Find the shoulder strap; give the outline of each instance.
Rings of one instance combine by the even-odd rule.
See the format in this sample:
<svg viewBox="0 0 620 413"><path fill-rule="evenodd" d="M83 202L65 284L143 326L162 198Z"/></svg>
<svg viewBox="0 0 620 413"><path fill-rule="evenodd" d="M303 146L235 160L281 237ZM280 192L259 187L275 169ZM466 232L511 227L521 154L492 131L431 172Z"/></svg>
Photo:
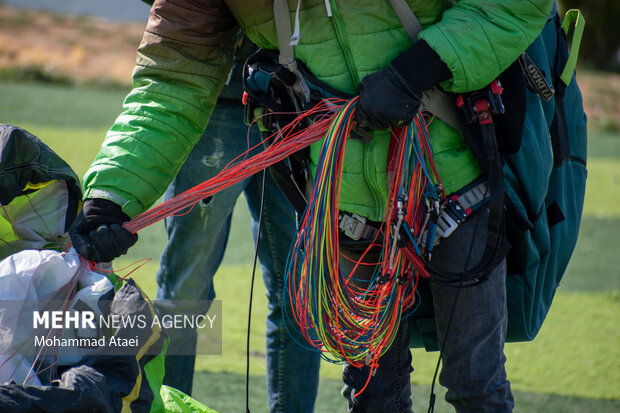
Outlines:
<svg viewBox="0 0 620 413"><path fill-rule="evenodd" d="M461 131L462 129L456 109L452 99L438 88L434 88L423 92L421 103L422 108L426 109L455 129ZM398 17L413 43L418 42L418 35L422 29L421 24L405 0L389 0Z"/></svg>
<svg viewBox="0 0 620 413"><path fill-rule="evenodd" d="M291 71L297 78L293 86L293 90L301 96L304 96L306 102L310 100L310 90L301 73L294 57L294 48L291 43L292 35L292 28L290 18L290 13L287 0L274 0L273 10L277 36L278 40L279 56L279 63Z"/></svg>
<svg viewBox="0 0 620 413"><path fill-rule="evenodd" d="M294 61L294 49L291 44L292 30L290 19L290 13L287 0L274 0L273 8L279 52L280 53L279 60L281 64L287 65Z"/></svg>
<svg viewBox="0 0 620 413"><path fill-rule="evenodd" d="M417 42L417 36L422 29L422 27L419 21L405 0L390 0L390 2L397 15L401 21L401 23L407 32L412 42Z"/></svg>

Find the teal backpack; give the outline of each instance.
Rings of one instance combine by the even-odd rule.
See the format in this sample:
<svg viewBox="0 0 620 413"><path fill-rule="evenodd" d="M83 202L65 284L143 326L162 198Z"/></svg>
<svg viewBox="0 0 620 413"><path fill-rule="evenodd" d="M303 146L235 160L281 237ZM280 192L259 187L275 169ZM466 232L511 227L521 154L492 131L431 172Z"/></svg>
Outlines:
<svg viewBox="0 0 620 413"><path fill-rule="evenodd" d="M574 73L579 41L584 22L578 10L570 10L563 25L557 12L553 15L541 34L526 52L544 73L547 81L555 90L555 96L547 102L531 92L527 94L527 113L521 148L517 153L507 157L504 169L504 188L508 198L512 203L507 211L507 236L512 248L507 258L508 274L507 282L508 300L508 341L525 341L534 339L544 321L577 241L585 194L587 142L586 118L581 95ZM550 133L548 140L528 133L528 125L537 122L546 122ZM568 23L576 22L571 54L568 53L566 34ZM516 213L523 219L514 219ZM542 104L543 112L537 108Z"/></svg>
<svg viewBox="0 0 620 413"><path fill-rule="evenodd" d="M540 35L527 50L528 62L534 64L539 70L537 74L544 76L545 83L553 88L554 94L547 100L541 98L540 88L535 83L543 82L541 78L530 77L525 93L525 109L520 146L516 152L504 156L503 175L505 233L510 249L506 257L507 267L507 295L508 317L507 342L534 340L550 308L555 294L576 244L585 194L586 164L587 121L574 71L584 21L578 10L569 10L563 24L555 8ZM428 283L423 282L418 287L421 297L420 306L410 318L412 347L424 347L428 350L438 350L431 295ZM567 45L568 27L575 22L570 54ZM546 136L535 135L542 129L549 130ZM529 68L523 64L523 74Z"/></svg>

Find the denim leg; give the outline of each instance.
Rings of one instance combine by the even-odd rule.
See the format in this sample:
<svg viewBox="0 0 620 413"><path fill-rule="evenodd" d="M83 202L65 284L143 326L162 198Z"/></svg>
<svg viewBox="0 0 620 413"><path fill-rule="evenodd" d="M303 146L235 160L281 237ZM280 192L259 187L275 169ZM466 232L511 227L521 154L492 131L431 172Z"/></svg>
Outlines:
<svg viewBox="0 0 620 413"><path fill-rule="evenodd" d="M358 368L346 363L343 368L343 378L344 386L341 393L348 402L348 412L353 413L407 413L412 412L411 390L410 376L413 370L411 365L412 357L409 348L409 337L408 324L406 320L402 320L396 335L390 347L378 362L379 366L368 382L369 367ZM370 280L376 267L370 266L360 266L353 275L354 266L353 261L341 258L340 264L341 270L358 280ZM380 262L380 251L370 251L364 258L364 262ZM360 254L341 247L341 253L356 261L360 259ZM355 395L366 386L361 394Z"/></svg>
<svg viewBox="0 0 620 413"><path fill-rule="evenodd" d="M320 362L320 356L318 352L305 348L297 343L306 343L296 326L286 321L282 314L282 298L284 286L284 275L287 256L296 233L295 212L277 186L270 173L266 170L265 181L265 201L259 250L259 254L268 301L268 313L266 323L266 346L267 386L270 412L289 413L313 411L318 388L318 377ZM252 228L255 239L258 231L262 182L262 172L252 178L245 192L246 197L253 221Z"/></svg>
<svg viewBox="0 0 620 413"><path fill-rule="evenodd" d="M343 378L344 386L341 393L348 402L348 412L353 413L407 413L412 412L411 390L410 376L413 369L411 365L412 357L409 348L409 338L408 323L403 321L392 344L385 354L379 360L379 366L361 394L357 396L354 395L365 386L368 379L369 367L357 368L345 363L343 370Z"/></svg>
<svg viewBox="0 0 620 413"><path fill-rule="evenodd" d="M227 243L233 209L238 197L249 180L221 190L210 199L201 201L186 215L166 218L165 223L168 241L160 259L160 267L157 274L157 309L168 314L179 310L168 306L169 302L160 300L182 300L188 304L192 300L214 300L213 277L221 262ZM238 138L247 136L247 128L241 122L242 110L238 105L227 105L219 104L216 108L206 131L191 153L165 194L166 200L218 174L227 163L247 148L247 140ZM186 332L175 335L172 329L166 360L166 374L164 383L191 394L197 336ZM203 302L191 312L202 315L209 309Z"/></svg>
<svg viewBox="0 0 620 413"><path fill-rule="evenodd" d="M504 348L507 318L505 281L506 273L505 262L501 262L481 283L465 283L458 289L458 282L451 285L431 281L435 315L440 346L445 341L444 351L442 357L442 369L439 379L440 383L448 389L446 400L454 406L458 413L475 412L511 412L514 406L514 401L506 374ZM433 254L433 262L445 270L454 272L462 270L469 254L469 247L473 244L469 266L475 265L483 251L486 232L487 214L485 210L471 219L437 247ZM455 299L456 302L449 328L448 322Z"/></svg>

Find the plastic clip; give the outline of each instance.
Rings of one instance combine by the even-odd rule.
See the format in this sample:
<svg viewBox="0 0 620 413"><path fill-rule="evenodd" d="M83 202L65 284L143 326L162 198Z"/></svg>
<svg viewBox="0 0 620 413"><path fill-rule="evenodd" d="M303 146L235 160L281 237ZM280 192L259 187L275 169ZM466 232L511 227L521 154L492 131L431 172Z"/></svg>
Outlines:
<svg viewBox="0 0 620 413"><path fill-rule="evenodd" d="M463 110L465 116L466 122L470 124L474 123L485 124L492 123L492 114L498 115L503 114L505 110L501 96L503 92L503 88L498 80L494 80L490 85L482 89L464 94L459 95L456 100L456 105Z"/></svg>
<svg viewBox="0 0 620 413"><path fill-rule="evenodd" d="M467 218L469 210L464 210L457 202L458 197L449 198L438 218L437 225L437 234L441 237L445 238L451 235L462 222Z"/></svg>

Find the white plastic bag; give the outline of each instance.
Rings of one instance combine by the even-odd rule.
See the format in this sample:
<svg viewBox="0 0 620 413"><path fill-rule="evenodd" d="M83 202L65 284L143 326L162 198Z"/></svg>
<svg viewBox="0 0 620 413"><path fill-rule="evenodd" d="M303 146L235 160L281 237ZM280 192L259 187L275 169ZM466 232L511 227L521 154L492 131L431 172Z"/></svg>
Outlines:
<svg viewBox="0 0 620 413"><path fill-rule="evenodd" d="M106 276L93 271L87 262L72 249L67 253L45 250L25 250L10 256L0 262L0 384L11 379L22 384L28 379L30 384L34 384L26 368L33 365L34 359L38 357L40 361L52 363L59 365L73 365L85 357L83 350L72 354L66 351L59 355L36 355L33 350L35 331L33 325L33 312L53 310L74 311L78 302L82 312L85 306L97 315L102 313L97 303L101 297L112 290L113 286ZM86 337L101 334L98 330L92 332L70 328L53 332L60 338L71 338L77 333ZM62 308L50 308L60 304Z"/></svg>

